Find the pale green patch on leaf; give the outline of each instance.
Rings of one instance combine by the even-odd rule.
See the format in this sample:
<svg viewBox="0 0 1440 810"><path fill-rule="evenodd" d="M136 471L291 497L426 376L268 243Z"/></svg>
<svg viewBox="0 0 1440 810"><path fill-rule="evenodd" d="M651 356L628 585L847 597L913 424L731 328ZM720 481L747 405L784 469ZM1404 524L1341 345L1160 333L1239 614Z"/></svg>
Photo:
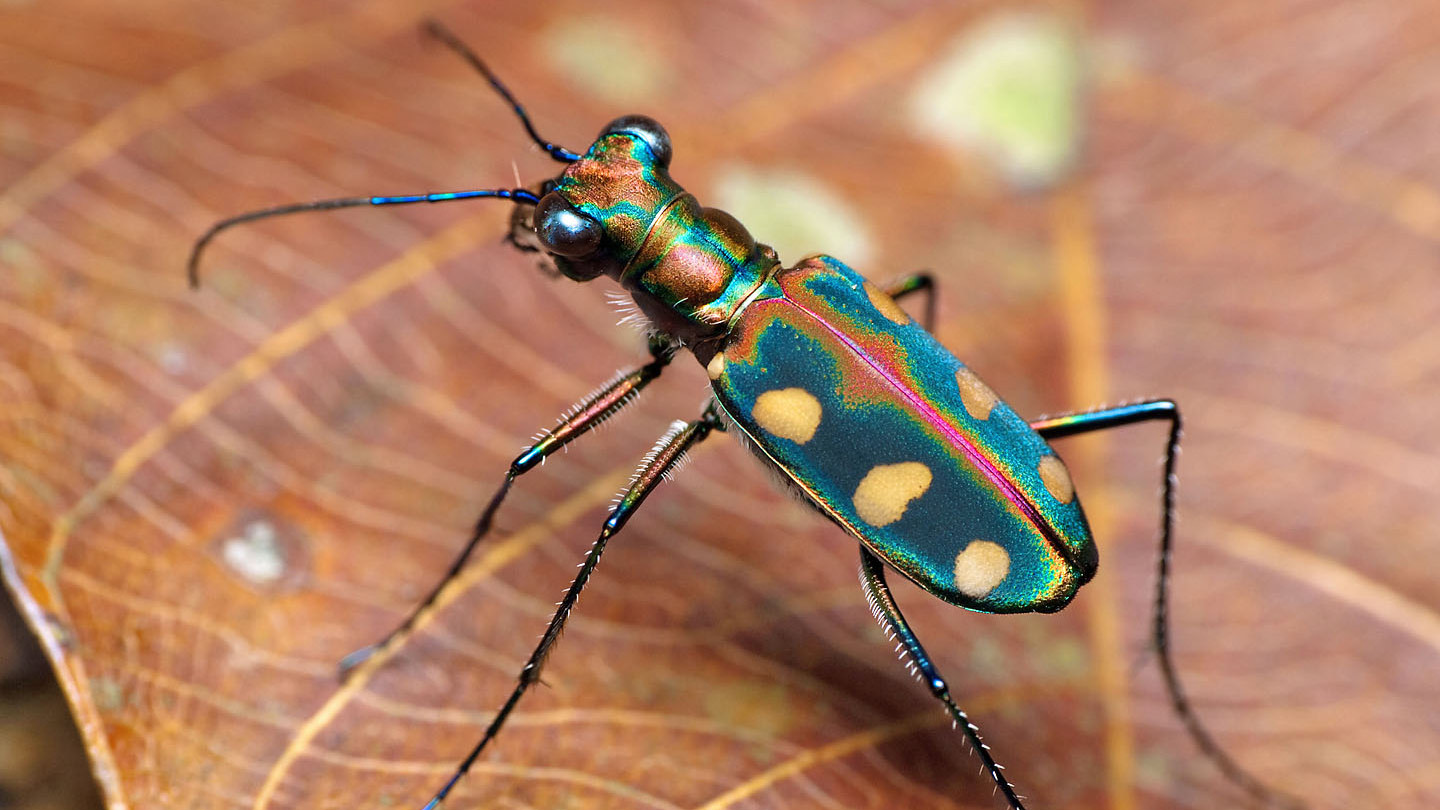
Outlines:
<svg viewBox="0 0 1440 810"><path fill-rule="evenodd" d="M794 710L791 704L792 697L784 684L749 681L713 685L706 691L702 708L709 718L720 723L771 737L780 737L792 726Z"/></svg>
<svg viewBox="0 0 1440 810"><path fill-rule="evenodd" d="M971 646L968 659L968 666L978 679L990 682L1002 682L1017 670L1010 656L994 639L978 637Z"/></svg>
<svg viewBox="0 0 1440 810"><path fill-rule="evenodd" d="M1057 638L1038 651L1036 666L1047 675L1057 680L1079 681L1091 675L1093 670L1089 649L1080 641L1074 638Z"/></svg>
<svg viewBox="0 0 1440 810"><path fill-rule="evenodd" d="M920 81L910 99L910 120L913 131L956 152L963 161L979 156L991 163L1010 183L1030 189L1055 184L1074 163L1079 143L1079 91L1083 66L1075 29L1061 17L1039 13L1007 11L990 17L963 33L933 68Z"/></svg>
<svg viewBox="0 0 1440 810"><path fill-rule="evenodd" d="M21 300L37 298L43 293L49 280L47 272L37 256L26 244L15 238L0 238L0 266L8 276L7 281L21 295Z"/></svg>
<svg viewBox="0 0 1440 810"><path fill-rule="evenodd" d="M107 677L97 677L90 682L91 695L98 709L103 712L115 712L124 708L127 701L124 689L118 681Z"/></svg>
<svg viewBox="0 0 1440 810"><path fill-rule="evenodd" d="M628 105L653 99L665 88L669 74L665 59L658 51L654 43L630 26L608 16L591 16L565 17L550 28L543 37L545 57L555 70L573 84L602 101L620 105Z"/></svg>
<svg viewBox="0 0 1440 810"><path fill-rule="evenodd" d="M763 169L733 164L720 170L714 185L713 204L737 217L759 242L773 246L786 266L791 265L803 257L821 253L833 256L863 272L875 253L874 240L864 219L841 195L814 176L789 168Z"/></svg>
<svg viewBox="0 0 1440 810"><path fill-rule="evenodd" d="M1171 756L1159 751L1148 751L1137 754L1135 762L1136 783L1144 788L1162 790L1174 784L1176 768L1176 764Z"/></svg>

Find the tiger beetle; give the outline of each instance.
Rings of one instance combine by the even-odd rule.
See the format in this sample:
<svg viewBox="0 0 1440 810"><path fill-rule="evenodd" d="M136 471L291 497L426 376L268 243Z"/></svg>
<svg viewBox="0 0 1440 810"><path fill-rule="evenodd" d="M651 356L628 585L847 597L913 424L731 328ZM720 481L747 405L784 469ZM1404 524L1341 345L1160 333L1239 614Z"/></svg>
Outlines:
<svg viewBox="0 0 1440 810"><path fill-rule="evenodd" d="M1233 782L1261 803L1299 808L1299 801L1268 789L1227 754L1203 726L1183 691L1170 651L1167 616L1180 410L1170 399L1156 399L1026 421L932 336L935 284L921 273L881 288L829 255L811 256L788 268L728 213L702 205L669 176L673 148L666 130L649 116L629 115L610 122L582 155L541 138L524 109L486 64L451 32L433 21L425 31L471 64L510 106L532 141L566 168L537 187L320 200L257 210L217 222L196 241L188 263L189 280L197 287L200 255L215 235L239 223L305 211L496 198L515 203L508 242L540 256L561 275L582 283L606 275L624 287L649 324L649 360L585 397L512 462L458 557L426 598L385 638L344 658L341 675L410 632L490 531L494 516L517 478L628 405L686 348L707 371L712 396L697 420L674 422L644 459L609 515L506 700L477 743L423 810L436 810L498 733L522 697L535 682L608 543L691 449L716 432L732 433L799 498L859 541L859 579L878 622L908 655L910 669L943 705L1012 810L1025 805L900 610L886 581L887 566L949 604L984 613L1056 612L1097 572L1098 552L1066 466L1046 441L1150 421L1167 423L1151 640L1173 708L1198 747ZM927 326L915 323L895 301L918 291L927 295Z"/></svg>

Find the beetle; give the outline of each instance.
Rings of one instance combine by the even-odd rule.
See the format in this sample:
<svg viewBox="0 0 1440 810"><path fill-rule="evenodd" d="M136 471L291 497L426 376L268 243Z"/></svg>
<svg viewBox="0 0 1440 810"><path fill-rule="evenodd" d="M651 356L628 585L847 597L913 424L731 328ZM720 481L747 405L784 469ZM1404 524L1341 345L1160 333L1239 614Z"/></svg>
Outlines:
<svg viewBox="0 0 1440 810"><path fill-rule="evenodd" d="M1070 475L1049 440L1151 421L1167 423L1152 639L1172 706L1204 754L1249 795L1268 804L1300 806L1294 799L1269 789L1237 764L1204 728L1186 697L1170 654L1167 611L1174 514L1175 471L1182 421L1175 401L1156 399L1026 421L895 302L905 295L923 291L933 314L934 284L923 273L880 288L834 257L814 255L786 268L772 247L759 243L733 215L700 205L668 172L675 151L666 130L653 118L631 114L610 122L582 154L542 139L521 104L476 53L436 22L425 30L469 63L509 105L533 142L566 168L535 188L492 188L429 194L328 199L257 210L217 222L195 242L188 267L191 284L198 287L201 253L218 234L240 223L306 211L492 198L515 203L508 240L519 249L538 253L557 274L581 283L605 276L621 284L648 323L650 359L586 396L514 460L447 574L392 633L342 660L341 675L408 634L483 541L515 480L629 404L685 350L706 369L711 397L698 419L675 422L645 457L610 513L501 709L425 810L437 809L495 737L541 671L608 543L693 447L718 432L733 435L797 497L858 541L860 582L877 621L909 657L909 666L955 722L1012 810L1025 805L900 610L885 578L891 569L947 604L987 613L1054 612L1064 608L1098 569L1097 549Z"/></svg>

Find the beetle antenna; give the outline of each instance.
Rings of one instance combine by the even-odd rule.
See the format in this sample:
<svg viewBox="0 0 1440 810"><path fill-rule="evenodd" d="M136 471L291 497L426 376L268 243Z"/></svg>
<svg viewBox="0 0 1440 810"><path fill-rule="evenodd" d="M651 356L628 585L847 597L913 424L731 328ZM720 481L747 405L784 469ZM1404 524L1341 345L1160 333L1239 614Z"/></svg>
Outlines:
<svg viewBox="0 0 1440 810"><path fill-rule="evenodd" d="M532 140L559 162L573 162L579 159L579 155L561 146L547 141L538 134L524 108L514 97L508 89L479 56L447 28L436 20L426 20L424 27L425 33L433 37L456 53L486 78L491 85L510 105Z"/></svg>
<svg viewBox="0 0 1440 810"><path fill-rule="evenodd" d="M326 199L254 210L218 221L196 240L187 263L187 269L190 286L197 289L199 285L199 265L203 251L218 234L236 225L266 218L308 211L327 210L352 207L444 202L454 200L481 198L499 198L537 204L540 198L528 190L518 189L483 189L414 195L355 197Z"/></svg>

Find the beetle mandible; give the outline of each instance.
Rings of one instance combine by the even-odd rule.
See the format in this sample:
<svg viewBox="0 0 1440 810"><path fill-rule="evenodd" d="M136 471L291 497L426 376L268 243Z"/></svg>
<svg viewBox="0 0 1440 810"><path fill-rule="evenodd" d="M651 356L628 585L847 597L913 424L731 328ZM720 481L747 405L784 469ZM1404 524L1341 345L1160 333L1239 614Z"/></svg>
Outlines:
<svg viewBox="0 0 1440 810"><path fill-rule="evenodd" d="M916 275L882 290L832 256L813 256L788 267L733 216L701 204L669 176L673 147L664 127L649 117L629 114L610 123L582 155L542 139L523 108L482 60L449 31L433 21L425 30L476 68L509 104L531 139L565 169L538 187L324 200L257 210L218 222L196 241L187 269L196 286L201 253L216 235L235 224L303 211L494 198L516 203L509 240L521 249L541 252L559 273L581 283L606 275L624 287L649 323L651 359L587 396L515 459L447 575L392 633L342 660L342 674L409 632L490 531L494 516L517 478L633 401L684 349L705 367L713 396L697 420L676 422L657 442L612 510L501 709L425 810L437 809L500 730L541 670L609 541L691 448L718 431L734 435L799 498L859 541L861 583L876 618L909 656L909 665L963 733L1012 810L1025 805L903 616L885 580L888 567L949 604L988 613L1053 612L1065 607L1098 568L1096 547L1069 474L1047 440L1149 421L1168 423L1152 639L1172 705L1201 750L1254 799L1294 807L1295 800L1267 788L1236 763L1203 727L1183 692L1169 649L1167 611L1174 504L1174 471L1181 429L1179 408L1162 398L1026 422L894 301L905 294L935 292L928 276Z"/></svg>

